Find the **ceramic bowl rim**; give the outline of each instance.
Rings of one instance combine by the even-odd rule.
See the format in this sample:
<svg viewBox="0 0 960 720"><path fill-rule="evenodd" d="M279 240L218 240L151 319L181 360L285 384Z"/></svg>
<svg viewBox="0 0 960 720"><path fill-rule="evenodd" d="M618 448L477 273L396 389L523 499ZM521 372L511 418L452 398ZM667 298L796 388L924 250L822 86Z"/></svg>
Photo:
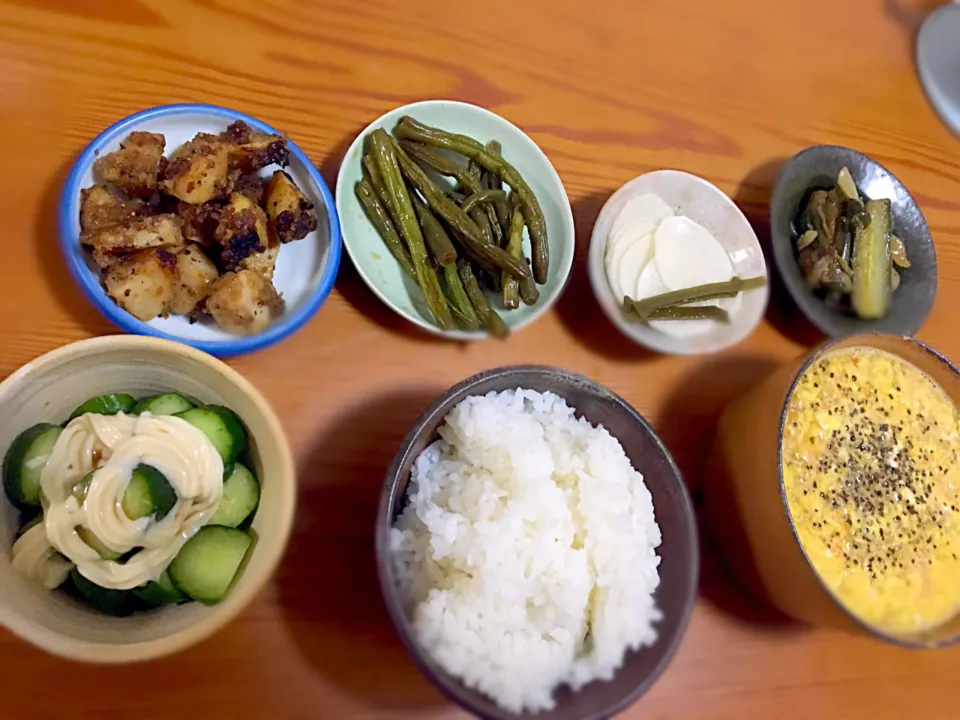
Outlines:
<svg viewBox="0 0 960 720"><path fill-rule="evenodd" d="M524 319L510 326L512 334L518 332L542 317L560 299L567 287L572 276L576 242L576 226L569 198L561 178L546 152L525 132L511 121L484 107L463 101L440 99L430 99L417 101L396 107L380 115L364 127L352 141L341 163L336 186L336 199L338 215L343 203L354 197L352 189L345 187L344 165L351 163L365 137L387 119L413 113L419 108L430 107L457 106L474 113L492 118L495 122L509 127L519 140L533 149L544 161L549 169L549 179L560 191L559 204L563 218L564 231L570 235L571 242L562 255L556 252L555 247L551 244L550 263L560 262L563 269L563 275L553 296L549 301L539 300L534 310ZM385 306L402 318L433 335L455 341L469 341L489 339L489 334L483 331L443 330L414 314L405 312L386 297L374 280L367 275L354 257L354 253L360 250L353 247L348 233L344 229L343 240L346 251L363 282Z"/></svg>
<svg viewBox="0 0 960 720"><path fill-rule="evenodd" d="M242 587L234 588L224 604L210 607L209 612L193 624L168 636L145 642L123 645L80 640L31 622L24 622L9 610L5 604L0 604L0 625L21 639L49 653L67 659L90 663L113 664L146 661L182 651L209 637L235 619L267 584L277 568L285 552L292 529L297 495L295 467L291 447L279 419L263 395L240 373L208 353L172 340L139 335L110 335L79 340L57 348L27 362L0 382L0 395L26 381L37 382L48 367L74 356L105 354L115 350L138 350L146 357L181 355L226 378L234 388L252 402L269 430L268 437L257 438L258 443L268 442L276 448L280 463L273 474L280 485L276 506L270 508L270 515L276 518L276 530L268 544L261 537L253 551L267 555L258 575L244 574Z"/></svg>
<svg viewBox="0 0 960 720"><path fill-rule="evenodd" d="M341 259L341 228L334 198L318 169L299 146L287 137L287 144L291 155L295 157L319 189L329 226L329 250L325 265L315 287L294 312L285 315L262 332L251 336L222 340L208 340L187 338L150 326L119 307L104 293L99 280L87 266L84 252L71 228L74 219L70 211L73 198L78 196L83 175L97 158L100 147L106 142L123 135L145 121L185 114L204 114L231 122L239 119L261 132L287 136L264 122L237 110L205 103L179 103L151 107L124 117L103 130L87 145L73 164L60 196L58 215L58 227L61 250L72 277L87 299L114 325L125 332L176 341L220 357L231 357L264 349L286 338L304 326L320 308L332 290Z"/></svg>
<svg viewBox="0 0 960 720"><path fill-rule="evenodd" d="M687 632L698 594L701 559L696 511L682 474L673 456L660 436L649 422L625 399L608 388L581 374L546 365L527 364L498 367L480 372L461 381L439 394L413 423L403 439L387 471L379 502L375 527L375 551L380 592L394 628L407 652L419 669L446 697L471 712L477 712L467 699L467 690L460 681L439 667L417 641L402 605L390 556L390 531L394 517L393 508L400 478L400 469L411 454L411 449L426 427L447 413L454 398L471 394L472 389L496 378L516 376L520 378L533 374L587 387L599 398L624 410L651 439L669 469L668 474L676 490L679 513L685 522L679 532L683 533L690 549L691 561L685 569L685 581L690 589L678 611L679 619L676 631L667 642L662 656L652 671L636 684L618 701L583 720L603 720L621 712L633 704L652 687L670 665Z"/></svg>

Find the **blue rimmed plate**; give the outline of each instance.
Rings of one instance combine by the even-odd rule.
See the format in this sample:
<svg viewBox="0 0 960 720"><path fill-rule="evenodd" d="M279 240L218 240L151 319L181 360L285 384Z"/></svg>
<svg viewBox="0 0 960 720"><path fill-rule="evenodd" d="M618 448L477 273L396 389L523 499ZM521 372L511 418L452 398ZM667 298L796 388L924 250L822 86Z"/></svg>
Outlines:
<svg viewBox="0 0 960 720"><path fill-rule="evenodd" d="M288 140L290 163L286 170L317 209L318 229L303 239L283 246L277 260L274 283L286 302L286 309L264 332L248 337L235 336L221 330L211 321L190 322L186 316L172 316L143 323L116 305L105 292L100 281L100 272L89 253L81 247L79 217L81 189L94 185L92 166L98 156L116 150L131 131L146 131L164 134L167 155L199 132L219 133L235 120L241 120L260 132L279 133L274 128L252 117L230 109L206 104L175 104L152 108L130 115L106 129L89 144L73 166L62 193L59 211L59 223L61 247L71 273L85 295L114 325L127 332L175 340L221 357L233 356L258 350L278 342L302 327L319 308L331 290L338 270L341 254L340 224L332 195L316 167L296 144ZM276 168L263 169L263 174L268 175Z"/></svg>

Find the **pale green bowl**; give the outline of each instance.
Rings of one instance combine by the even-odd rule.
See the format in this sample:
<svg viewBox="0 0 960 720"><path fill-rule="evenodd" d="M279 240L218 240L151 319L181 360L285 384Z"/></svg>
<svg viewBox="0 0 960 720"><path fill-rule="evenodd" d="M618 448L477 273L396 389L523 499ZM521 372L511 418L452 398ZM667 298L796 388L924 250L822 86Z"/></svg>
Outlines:
<svg viewBox="0 0 960 720"><path fill-rule="evenodd" d="M492 293L488 294L491 304L513 332L528 325L552 306L562 292L570 273L574 254L575 232L570 203L558 174L542 150L521 130L506 120L483 108L460 102L438 100L414 103L393 110L370 124L352 143L341 165L336 188L336 202L345 247L359 273L369 288L387 305L404 318L430 332L459 340L472 340L489 337L485 332L441 331L435 325L418 288L403 272L368 219L355 193L355 185L362 178L361 162L365 138L374 129L383 128L391 132L402 116L409 115L424 123L471 136L484 143L494 139L501 141L503 157L520 172L537 196L546 220L550 253L549 273L546 284L539 287L541 299L533 306L522 305L517 310L503 310L500 298ZM525 229L524 247L525 257L530 258L529 239Z"/></svg>

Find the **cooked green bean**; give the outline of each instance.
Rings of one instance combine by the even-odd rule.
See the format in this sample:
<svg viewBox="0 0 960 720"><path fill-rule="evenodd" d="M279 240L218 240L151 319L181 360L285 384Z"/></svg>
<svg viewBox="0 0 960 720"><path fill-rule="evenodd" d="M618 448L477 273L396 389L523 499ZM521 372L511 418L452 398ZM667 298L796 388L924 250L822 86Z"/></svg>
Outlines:
<svg viewBox="0 0 960 720"><path fill-rule="evenodd" d="M481 231L486 242L491 245L495 244L492 228L487 215L482 208L476 207L467 212L469 216Z"/></svg>
<svg viewBox="0 0 960 720"><path fill-rule="evenodd" d="M370 138L371 150L389 199L394 208L395 215L400 221L399 231L406 241L416 273L416 278L431 313L441 329L451 329L456 326L439 284L436 273L430 263L424 239L403 180L398 163L397 155L387 133L381 129L373 131Z"/></svg>
<svg viewBox="0 0 960 720"><path fill-rule="evenodd" d="M410 159L394 140L392 155L398 162L403 175L422 196L432 211L452 229L457 240L474 255L484 261L521 277L530 276L530 269L500 248L487 241L473 220L452 201L442 193L419 166Z"/></svg>
<svg viewBox="0 0 960 720"><path fill-rule="evenodd" d="M508 305L508 300L515 303L516 291L525 304L532 305L536 303L539 298L539 292L535 282L530 278L524 278L519 280L517 289L510 288L512 294L508 297L507 279L506 275L503 280L504 293L503 297L505 307L517 307L517 304ZM511 217L511 223L507 251L512 255L526 264L527 260L523 258L523 236L524 220L520 209L516 208Z"/></svg>
<svg viewBox="0 0 960 720"><path fill-rule="evenodd" d="M408 251L403 241L398 234L388 213L378 198L369 180L365 178L356 184L356 194L364 208L368 217L384 241L389 251L409 276L416 279L416 272Z"/></svg>
<svg viewBox="0 0 960 720"><path fill-rule="evenodd" d="M445 267L455 262L457 258L457 253L446 232L442 226L421 199L415 193L411 199L427 245L434 258L440 266Z"/></svg>
<svg viewBox="0 0 960 720"><path fill-rule="evenodd" d="M534 276L539 285L545 283L548 275L549 257L546 223L538 201L535 195L518 171L501 156L490 152L479 142L466 136L451 133L425 125L406 115L397 125L396 134L400 137L460 153L495 174L516 193L520 201L526 223L530 231L533 254Z"/></svg>
<svg viewBox="0 0 960 720"><path fill-rule="evenodd" d="M441 175L452 177L465 189L472 193L482 191L484 187L475 176L468 172L465 167L457 163L433 147L409 141L403 140L399 144L412 159Z"/></svg>
<svg viewBox="0 0 960 720"><path fill-rule="evenodd" d="M469 264L462 260L457 263L458 271L465 290L480 320L492 335L498 338L506 338L509 334L509 329L501 318L490 306Z"/></svg>
<svg viewBox="0 0 960 720"><path fill-rule="evenodd" d="M642 318L646 318L659 309L698 301L723 298L736 296L739 292L761 287L766 284L766 279L760 276L752 278L744 279L735 276L732 280L716 283L712 283L665 293L640 300L632 300L627 297L624 301L624 308L632 307Z"/></svg>
<svg viewBox="0 0 960 720"><path fill-rule="evenodd" d="M465 330L477 330L480 325L480 320L465 290L458 272L457 264L453 263L442 268L447 290L447 294L450 306L454 316L461 328Z"/></svg>
<svg viewBox="0 0 960 720"><path fill-rule="evenodd" d="M492 203L497 200L506 200L506 193L501 190L496 190L486 189L472 194L466 199L461 207L465 212L469 212L472 208L482 204Z"/></svg>
<svg viewBox="0 0 960 720"><path fill-rule="evenodd" d="M502 229L503 235L509 238L510 225L512 217L509 201L505 199L494 203L496 213ZM494 173L489 173L488 178L489 188L496 190L503 190L503 183L499 176ZM502 155L502 148L499 141L493 140L486 145L488 151L497 155Z"/></svg>
<svg viewBox="0 0 960 720"><path fill-rule="evenodd" d="M701 319L716 320L722 322L729 322L729 315L726 310L715 306L672 306L657 309L644 319L649 320L694 320Z"/></svg>

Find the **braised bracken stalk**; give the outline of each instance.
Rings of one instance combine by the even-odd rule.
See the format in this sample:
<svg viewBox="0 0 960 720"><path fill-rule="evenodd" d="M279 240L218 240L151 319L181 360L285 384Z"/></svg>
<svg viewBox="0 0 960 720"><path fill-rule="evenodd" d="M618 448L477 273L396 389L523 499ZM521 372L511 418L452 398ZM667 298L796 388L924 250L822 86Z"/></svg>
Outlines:
<svg viewBox="0 0 960 720"><path fill-rule="evenodd" d="M739 292L761 287L766 284L766 280L761 276L744 279L735 276L730 280L722 282L707 284L665 293L640 300L624 299L624 308L634 310L642 318L650 317L657 309L700 301L730 297L735 297Z"/></svg>
<svg viewBox="0 0 960 720"><path fill-rule="evenodd" d="M423 293L429 309L441 329L451 329L456 326L439 284L437 276L430 263L425 243L399 168L397 155L389 137L385 131L379 129L372 132L370 139L371 150L389 199L400 224L398 229L406 242L415 269L417 281Z"/></svg>
<svg viewBox="0 0 960 720"><path fill-rule="evenodd" d="M455 262L457 258L457 253L446 232L422 200L414 194L412 198L414 209L428 247L434 258L441 267L445 267Z"/></svg>
<svg viewBox="0 0 960 720"><path fill-rule="evenodd" d="M522 257L523 216L518 209L513 215L511 221L507 251L515 257ZM519 280L504 273L502 279L502 301L505 309L515 309L519 307Z"/></svg>
<svg viewBox="0 0 960 720"><path fill-rule="evenodd" d="M422 196L432 211L442 219L453 231L457 240L474 255L484 261L506 270L520 277L530 276L529 268L502 249L487 241L473 220L439 190L422 169L408 157L399 145L394 141L392 156L398 161L403 175Z"/></svg>
<svg viewBox="0 0 960 720"><path fill-rule="evenodd" d="M490 306L469 264L462 260L457 263L457 268L464 288L480 320L492 335L498 338L506 338L509 334L509 329L500 317Z"/></svg>
<svg viewBox="0 0 960 720"><path fill-rule="evenodd" d="M495 244L492 228L488 216L482 208L474 207L467 213L480 230L486 242L491 245Z"/></svg>
<svg viewBox="0 0 960 720"><path fill-rule="evenodd" d="M383 206L387 211L389 216L392 220L395 227L397 227L399 222L394 215L394 210L391 204L378 169L376 162L372 156L368 153L362 157L362 165L370 185Z"/></svg>
<svg viewBox="0 0 960 720"><path fill-rule="evenodd" d="M477 330L480 326L480 320L463 286L456 263L443 267L443 271L450 307L457 322L463 330Z"/></svg>
<svg viewBox="0 0 960 720"><path fill-rule="evenodd" d="M506 193L501 190L496 190L486 189L472 194L468 196L461 207L465 212L469 213L471 209L482 204L492 203L498 200L506 201Z"/></svg>
<svg viewBox="0 0 960 720"><path fill-rule="evenodd" d="M714 320L722 322L729 322L729 315L726 310L715 306L675 306L673 307L664 307L655 311L645 318L647 320L696 320L701 319Z"/></svg>
<svg viewBox="0 0 960 720"><path fill-rule="evenodd" d="M519 208L515 208L511 217L511 224L510 228L508 250L513 256L522 259L524 263L522 244L524 223L522 213ZM526 305L533 305L539 300L539 292L535 283L532 278L524 278L519 280L519 296ZM506 292L506 278L504 278L504 303L506 304L507 297Z"/></svg>
<svg viewBox="0 0 960 720"><path fill-rule="evenodd" d="M512 214L509 202L505 199L494 203L496 213L501 226L504 236L509 237L509 231ZM488 180L490 188L496 190L503 190L503 185L501 179L495 173L490 173ZM494 139L487 144L487 150L491 153L500 156L502 152L501 144Z"/></svg>
<svg viewBox="0 0 960 720"><path fill-rule="evenodd" d="M466 136L450 133L424 125L406 115L397 126L396 133L400 137L457 152L469 158L496 175L516 193L520 201L525 220L530 232L533 253L534 278L540 284L545 283L548 275L549 252L545 219L536 196L516 169L500 156L490 152L481 144L475 140Z"/></svg>
<svg viewBox="0 0 960 720"><path fill-rule="evenodd" d="M389 251L398 262L404 271L412 278L416 278L416 272L408 251L402 240L399 236L387 211L381 203L367 178L363 178L356 186L356 194L364 208L368 217L384 241Z"/></svg>

